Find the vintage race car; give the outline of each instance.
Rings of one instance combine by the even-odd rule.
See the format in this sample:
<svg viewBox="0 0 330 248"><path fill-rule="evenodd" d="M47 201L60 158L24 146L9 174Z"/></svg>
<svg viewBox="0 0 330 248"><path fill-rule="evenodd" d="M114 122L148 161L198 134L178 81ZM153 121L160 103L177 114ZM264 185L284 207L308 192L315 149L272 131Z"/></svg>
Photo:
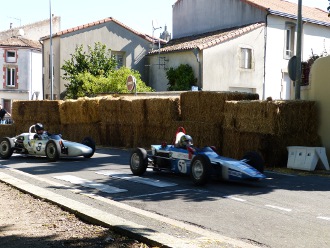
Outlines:
<svg viewBox="0 0 330 248"><path fill-rule="evenodd" d="M60 134L55 134L45 135L42 140L34 138L35 132L34 124L29 129L29 133L23 133L15 137L10 138L8 137L3 137L0 142L0 157L3 159L7 159L11 157L13 153L29 155L36 156L46 156L49 160L53 162L57 160L61 157L69 157L82 156L86 158L90 158L94 155L95 149L95 142L89 137L84 138L82 142L80 143L64 140Z"/></svg>
<svg viewBox="0 0 330 248"><path fill-rule="evenodd" d="M148 154L146 150L142 148L137 148L132 151L130 158L130 168L133 174L139 176L145 173L147 168L153 168L154 171L169 171L174 173L189 174L192 180L195 185L204 185L213 177L220 179L233 181L242 180L257 181L265 178L266 177L263 173L264 169L264 162L261 156L256 152L251 151L246 153L242 160L238 160L221 156L216 151L215 147L208 147L198 148L194 147L182 148L164 143L160 145L151 145L151 154Z"/></svg>

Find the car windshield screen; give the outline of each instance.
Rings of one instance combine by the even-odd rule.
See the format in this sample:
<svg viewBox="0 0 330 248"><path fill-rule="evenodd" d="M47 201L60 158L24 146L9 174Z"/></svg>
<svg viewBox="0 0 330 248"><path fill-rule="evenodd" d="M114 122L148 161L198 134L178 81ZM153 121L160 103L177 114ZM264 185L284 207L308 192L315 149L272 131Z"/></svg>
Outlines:
<svg viewBox="0 0 330 248"><path fill-rule="evenodd" d="M57 134L53 134L49 136L50 139L57 140L61 140L62 139L60 135Z"/></svg>

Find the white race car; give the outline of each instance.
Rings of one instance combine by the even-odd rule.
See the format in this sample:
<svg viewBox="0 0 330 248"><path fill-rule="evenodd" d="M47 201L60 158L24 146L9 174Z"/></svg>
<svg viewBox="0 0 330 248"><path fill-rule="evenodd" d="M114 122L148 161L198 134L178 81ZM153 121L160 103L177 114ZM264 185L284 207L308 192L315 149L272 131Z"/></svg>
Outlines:
<svg viewBox="0 0 330 248"><path fill-rule="evenodd" d="M35 131L35 125L32 125L29 129L29 133L23 133L15 137L10 138L8 137L3 137L0 142L0 158L7 159L11 157L13 153L29 155L34 156L46 156L49 160L53 162L57 160L61 157L67 157L82 156L86 158L90 158L94 155L95 149L95 143L92 138L88 137L84 138L82 142L80 143L64 140L60 134L56 134L44 135L42 139L34 139Z"/></svg>

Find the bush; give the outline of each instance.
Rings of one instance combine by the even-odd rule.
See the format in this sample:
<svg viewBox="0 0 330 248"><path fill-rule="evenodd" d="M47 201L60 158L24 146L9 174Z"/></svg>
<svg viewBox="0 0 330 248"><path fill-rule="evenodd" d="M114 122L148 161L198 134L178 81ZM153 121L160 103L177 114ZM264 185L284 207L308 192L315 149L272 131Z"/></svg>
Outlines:
<svg viewBox="0 0 330 248"><path fill-rule="evenodd" d="M169 81L168 86L168 90L171 91L177 91L190 90L192 86L196 86L197 82L197 78L194 77L194 73L192 68L190 65L186 64L182 64L177 68L175 69L171 67L166 73L167 77Z"/></svg>

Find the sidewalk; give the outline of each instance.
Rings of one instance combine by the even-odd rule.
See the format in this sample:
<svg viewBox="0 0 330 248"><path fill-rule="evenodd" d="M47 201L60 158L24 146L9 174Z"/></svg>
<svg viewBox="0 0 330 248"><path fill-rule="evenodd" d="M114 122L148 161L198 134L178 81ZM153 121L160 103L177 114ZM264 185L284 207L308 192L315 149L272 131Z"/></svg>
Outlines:
<svg viewBox="0 0 330 248"><path fill-rule="evenodd" d="M201 247L205 248L224 247L228 248L237 247L256 247L251 244L225 237L199 227L191 225L139 209L127 205L94 195L88 195L98 201L106 201L111 209L111 214L80 202L70 199L46 189L31 184L0 171L0 181L4 182L32 195L40 199L44 199L48 202L41 201L28 196L28 200L20 201L22 197L12 197L14 193L6 194L2 189L4 185L0 183L1 187L0 201L8 207L1 207L10 211L5 213L5 216L15 216L15 218L4 218L2 212L0 220L1 227L0 246L2 248L3 237L12 235L10 231L11 229L15 230L13 234L16 238L29 240L32 234L32 241L36 237L48 242L58 234L57 230L54 231L61 221L54 223L53 220L48 221L47 217L53 217L53 212L55 211L59 216L63 216L65 224L74 219L73 227L68 227L67 231L63 231L72 242L77 239L81 242L89 241L89 245L94 240L101 242L100 246L74 246L77 247L116 247L112 242L116 242L119 238L112 233L108 234L110 229L114 230L122 235L132 237L127 239L130 246L122 246L125 247L141 247L140 243L133 240L138 240L151 246L141 246L144 247L151 247L196 248ZM29 232L30 227L39 227L37 234ZM85 224L69 213L73 213L78 217L93 225ZM55 206L48 203L51 202L70 212L68 213L58 208L55 210ZM34 209L36 202L45 205L39 209ZM8 206L8 199L13 199L9 208ZM68 235L73 229L77 229L72 234ZM58 247L56 246L39 246L42 247ZM19 216L20 221L16 221L17 216ZM16 193L16 195L22 196L23 194ZM8 191L8 185L4 188ZM7 223L8 220L15 223ZM35 245L30 247L38 248ZM79 230L84 230L81 234ZM9 241L10 237L5 239ZM12 188L9 192L13 192ZM46 223L42 223L39 219ZM136 216L139 218L132 218Z"/></svg>

